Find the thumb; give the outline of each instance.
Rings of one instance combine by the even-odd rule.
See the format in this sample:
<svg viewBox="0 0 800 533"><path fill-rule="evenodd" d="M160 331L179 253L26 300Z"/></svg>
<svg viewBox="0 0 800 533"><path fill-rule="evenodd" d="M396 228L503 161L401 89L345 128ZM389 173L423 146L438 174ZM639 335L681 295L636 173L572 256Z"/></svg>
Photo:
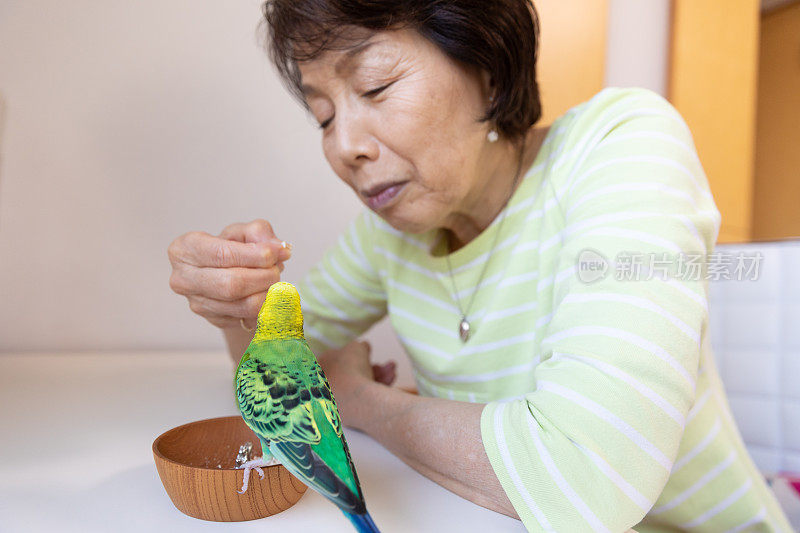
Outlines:
<svg viewBox="0 0 800 533"><path fill-rule="evenodd" d="M281 239L277 238L270 223L263 219L256 219L250 222L242 223L241 222L232 224L223 229L219 237L230 240L247 243L268 242L272 241L280 243Z"/></svg>
<svg viewBox="0 0 800 533"><path fill-rule="evenodd" d="M257 219L243 226L244 243L267 243L279 259L279 261L284 261L291 257L292 244L286 241L283 241L276 236L270 223L263 219Z"/></svg>
<svg viewBox="0 0 800 533"><path fill-rule="evenodd" d="M275 233L270 223L263 219L256 219L243 225L242 231L244 238L244 242L252 242L256 243L261 242L269 242L271 241L280 242Z"/></svg>
<svg viewBox="0 0 800 533"><path fill-rule="evenodd" d="M279 262L287 260L291 257L292 244L277 238L270 223L263 219L256 219L247 223L235 223L230 225L223 229L219 236L221 238L235 241L243 243L262 244L271 251L271 255Z"/></svg>

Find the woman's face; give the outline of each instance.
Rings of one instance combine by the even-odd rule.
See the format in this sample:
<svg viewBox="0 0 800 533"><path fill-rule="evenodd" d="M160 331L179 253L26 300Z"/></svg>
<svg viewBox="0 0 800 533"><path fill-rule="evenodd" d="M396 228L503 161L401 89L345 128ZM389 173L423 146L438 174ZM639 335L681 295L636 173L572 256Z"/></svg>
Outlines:
<svg viewBox="0 0 800 533"><path fill-rule="evenodd" d="M314 59L298 64L309 109L322 129L322 144L326 158L337 175L356 192L362 201L398 230L417 233L438 227L448 227L479 204L496 160L485 139L490 125L476 121L486 111L489 101L488 78L476 69L471 70L451 60L429 41L413 30L376 32L360 46L349 51L328 51ZM369 196L369 191L396 184L381 195Z"/></svg>

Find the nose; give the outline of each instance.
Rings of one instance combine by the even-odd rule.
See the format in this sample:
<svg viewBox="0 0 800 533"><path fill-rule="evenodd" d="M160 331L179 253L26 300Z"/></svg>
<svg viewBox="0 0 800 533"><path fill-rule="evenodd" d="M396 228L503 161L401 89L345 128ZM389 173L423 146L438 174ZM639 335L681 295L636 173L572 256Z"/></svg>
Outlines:
<svg viewBox="0 0 800 533"><path fill-rule="evenodd" d="M362 113L341 109L337 112L334 139L334 149L343 164L351 167L363 165L366 161L375 161L379 154L378 144L373 134L369 118Z"/></svg>

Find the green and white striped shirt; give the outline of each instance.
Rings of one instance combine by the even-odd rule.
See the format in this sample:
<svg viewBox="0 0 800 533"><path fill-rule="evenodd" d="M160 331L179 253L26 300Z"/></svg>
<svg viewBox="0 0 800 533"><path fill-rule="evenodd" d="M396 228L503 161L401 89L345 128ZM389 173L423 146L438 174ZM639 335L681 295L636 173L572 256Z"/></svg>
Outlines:
<svg viewBox="0 0 800 533"><path fill-rule="evenodd" d="M387 314L412 363L420 394L486 404L481 419L482 440L493 468L526 528L532 531L620 531L633 526L639 531L693 530L710 532L791 530L786 519L748 455L730 412L709 345L708 290L704 264L695 276L679 262L699 253L704 263L717 238L721 220L687 126L675 108L654 92L637 88L607 88L554 121L535 160L504 210L507 220L500 226L501 215L471 242L449 255L461 302L470 301L485 262L489 262L468 316L474 331L465 344L457 334L459 317L439 229L420 234L400 233L368 209L363 210L299 285L308 343L316 353L351 341ZM578 269L578 258L593 258L606 272ZM672 265L666 276L661 275L664 264ZM490 249L500 225L497 247Z"/></svg>

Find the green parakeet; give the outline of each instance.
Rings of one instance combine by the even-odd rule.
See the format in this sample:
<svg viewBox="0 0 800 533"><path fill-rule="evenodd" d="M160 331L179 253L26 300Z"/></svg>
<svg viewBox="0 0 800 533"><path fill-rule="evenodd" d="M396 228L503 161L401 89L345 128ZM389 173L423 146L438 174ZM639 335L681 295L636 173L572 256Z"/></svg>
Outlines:
<svg viewBox="0 0 800 533"><path fill-rule="evenodd" d="M270 287L259 313L254 337L240 361L234 377L234 385L240 411L245 422L260 439L263 457L246 463L244 485L241 492L246 490L250 468L264 476L259 467L280 462L296 477L337 505L360 532L375 532L379 531L367 511L359 482L342 429L339 415L329 383L304 337L303 320L299 295L292 283L278 282Z"/></svg>

